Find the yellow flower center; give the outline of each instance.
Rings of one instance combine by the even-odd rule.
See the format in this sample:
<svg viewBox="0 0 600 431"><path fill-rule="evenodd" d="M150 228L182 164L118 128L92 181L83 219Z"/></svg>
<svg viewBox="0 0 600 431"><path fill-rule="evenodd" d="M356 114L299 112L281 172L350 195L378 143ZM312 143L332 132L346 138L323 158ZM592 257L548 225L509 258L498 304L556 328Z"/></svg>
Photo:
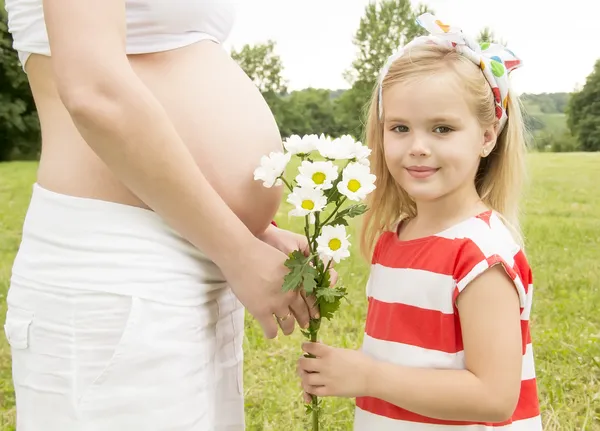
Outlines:
<svg viewBox="0 0 600 431"><path fill-rule="evenodd" d="M348 182L348 188L351 192L355 192L359 190L361 187L361 185L359 181L355 179L353 179Z"/></svg>
<svg viewBox="0 0 600 431"><path fill-rule="evenodd" d="M329 241L328 245L331 250L334 251L338 250L341 246L341 242L338 238L334 238Z"/></svg>
<svg viewBox="0 0 600 431"><path fill-rule="evenodd" d="M324 173L320 172L317 172L313 174L312 179L315 184L323 184L326 178L326 176Z"/></svg>
<svg viewBox="0 0 600 431"><path fill-rule="evenodd" d="M311 210L313 209L315 205L313 201L311 200L303 200L301 206L303 209L307 210Z"/></svg>

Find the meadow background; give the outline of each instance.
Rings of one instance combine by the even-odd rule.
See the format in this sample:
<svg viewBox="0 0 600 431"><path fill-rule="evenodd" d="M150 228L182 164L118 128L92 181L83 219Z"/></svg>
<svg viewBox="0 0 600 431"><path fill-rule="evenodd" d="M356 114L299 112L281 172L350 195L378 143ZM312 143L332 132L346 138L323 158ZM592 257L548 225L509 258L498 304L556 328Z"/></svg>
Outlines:
<svg viewBox="0 0 600 431"><path fill-rule="evenodd" d="M539 389L546 431L600 431L600 234L600 103L600 64L598 60L584 86L571 93L522 94L522 98L531 151L528 160L530 176L523 208L527 251L534 271L535 299L531 321ZM292 134L324 133L334 137L347 133L361 139L364 122L364 108L373 87L376 72L399 41L417 36L421 30L413 24L415 15L430 9L424 2L414 9L409 0L382 0L368 4L353 36L357 57L344 74L350 86L346 89L309 88L289 92L282 76L283 65L277 53L277 41L234 48L230 54L254 81L272 110L284 138ZM4 1L0 1L0 322L4 323L11 266L20 241L22 224L29 200L40 151L39 121L26 77L21 69L8 32ZM308 428L295 367L303 338L299 332L273 340L265 340L258 325L247 316L245 347L245 388L248 431L275 430L301 431ZM365 286L369 270L356 249L359 218L351 222L353 256L338 267L340 282L349 289L349 302L343 304L333 323L325 322L321 334L323 341L338 346L356 348L360 346L366 309ZM14 431L15 414L9 351L5 337L0 337L0 431ZM322 430L350 430L353 413L353 400L327 399ZM301 231L299 222L287 218L288 205L283 201L277 221L284 228ZM481 28L478 41L501 41L502 37L489 28Z"/></svg>
<svg viewBox="0 0 600 431"><path fill-rule="evenodd" d="M600 162L600 153L531 153L528 158L530 177L523 209L527 250L534 274L534 303L531 320L536 364L545 430L584 431L600 431L600 250L600 189L597 185ZM298 331L288 337L281 335L275 340L264 339L260 328L251 317L247 316L245 343L245 387L247 426L248 431L284 430L297 431L308 429L295 368L303 338ZM6 292L9 285L10 269L19 244L22 224L35 177L36 161L0 163L0 310L0 321L4 321ZM322 340L336 346L355 348L360 346L366 309L365 286L368 275L368 267L358 254L356 234L360 218L351 223L352 257L338 266L340 282L349 289L349 301L344 303L333 322L325 321L321 334ZM0 431L14 431L14 398L11 377L9 348L4 337L0 337ZM354 401L347 399L326 399L322 430L351 430ZM288 218L289 205L283 201L277 220L282 227L301 232L301 225L294 219Z"/></svg>

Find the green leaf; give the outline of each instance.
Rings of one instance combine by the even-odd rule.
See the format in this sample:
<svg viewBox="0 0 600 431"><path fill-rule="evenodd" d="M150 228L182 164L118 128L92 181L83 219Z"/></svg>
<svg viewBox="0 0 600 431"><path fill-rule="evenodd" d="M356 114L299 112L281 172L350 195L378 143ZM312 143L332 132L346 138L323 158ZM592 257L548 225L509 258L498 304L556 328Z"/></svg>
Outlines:
<svg viewBox="0 0 600 431"><path fill-rule="evenodd" d="M296 250L289 254L288 258L285 263L285 266L291 270L284 278L283 290L287 292L297 289L302 283L304 272L309 263L309 257L305 256L301 251Z"/></svg>
<svg viewBox="0 0 600 431"><path fill-rule="evenodd" d="M316 293L317 298L322 299L327 302L334 302L338 298L344 297L346 294L346 289L340 287L330 288L326 288L318 289Z"/></svg>
<svg viewBox="0 0 600 431"><path fill-rule="evenodd" d="M338 225L341 225L348 226L348 222L341 216L339 214L328 224L332 226Z"/></svg>
<svg viewBox="0 0 600 431"><path fill-rule="evenodd" d="M317 283L316 280L318 275L316 269L310 265L311 256L306 256L298 250L294 250L289 256L284 265L289 268L290 272L284 277L283 289L285 292L295 290L301 287L303 287L308 294L312 293L316 287Z"/></svg>
<svg viewBox="0 0 600 431"><path fill-rule="evenodd" d="M317 402L317 406L315 408L312 403L305 404L306 414L312 414L313 410L315 411L319 411L321 409L321 405L322 401L320 398Z"/></svg>
<svg viewBox="0 0 600 431"><path fill-rule="evenodd" d="M326 319L331 320L336 311L338 310L341 302L341 298L337 298L333 302L321 301L319 308L320 316Z"/></svg>
<svg viewBox="0 0 600 431"><path fill-rule="evenodd" d="M366 212L368 208L365 204L359 203L360 204L353 205L339 212L330 224L333 226L337 224L342 224L346 226L349 225L344 218L352 218L361 215Z"/></svg>
<svg viewBox="0 0 600 431"><path fill-rule="evenodd" d="M312 294L315 289L316 289L317 285L317 280L316 280L318 276L317 272L315 268L311 266L307 266L302 276L302 284L304 291L308 294Z"/></svg>
<svg viewBox="0 0 600 431"><path fill-rule="evenodd" d="M321 317L326 319L331 320L335 312L339 309L342 299L346 297L347 293L346 289L342 287L337 287L333 288L325 288L317 290L317 296L319 305L319 309Z"/></svg>

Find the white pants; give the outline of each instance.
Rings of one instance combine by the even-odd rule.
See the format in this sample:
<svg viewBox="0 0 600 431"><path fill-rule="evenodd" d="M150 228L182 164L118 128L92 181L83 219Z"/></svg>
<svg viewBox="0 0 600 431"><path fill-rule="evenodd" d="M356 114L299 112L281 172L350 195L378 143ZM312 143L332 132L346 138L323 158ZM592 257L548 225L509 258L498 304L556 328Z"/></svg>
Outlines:
<svg viewBox="0 0 600 431"><path fill-rule="evenodd" d="M239 431L244 429L242 374L243 308L226 284L218 268L168 227L153 212L118 204L55 194L36 185L23 230L23 240L15 260L8 298L5 332L11 346L18 431Z"/></svg>

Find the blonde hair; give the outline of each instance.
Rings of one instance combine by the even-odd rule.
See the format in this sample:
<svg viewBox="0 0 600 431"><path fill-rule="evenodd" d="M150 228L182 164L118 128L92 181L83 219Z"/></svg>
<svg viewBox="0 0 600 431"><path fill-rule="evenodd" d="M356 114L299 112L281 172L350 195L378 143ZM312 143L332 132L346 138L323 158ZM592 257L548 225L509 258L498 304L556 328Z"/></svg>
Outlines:
<svg viewBox="0 0 600 431"><path fill-rule="evenodd" d="M519 99L509 90L507 107L508 119L491 153L481 160L475 179L476 190L485 204L500 214L518 243L523 244L519 220L520 187L525 175L526 140ZM445 71L453 71L465 89L472 108L481 125L487 127L497 123L493 93L481 70L469 59L451 49L435 45L416 46L394 62L382 82L383 94L393 85ZM371 161L372 171L377 177L375 190L368 197L366 202L369 208L363 219L363 226L361 238L361 250L369 261L376 241L382 231L391 230L400 219L416 217L416 204L393 178L386 165L383 148L383 118L379 119L378 104L378 87L373 91L368 114L364 140L372 151Z"/></svg>

